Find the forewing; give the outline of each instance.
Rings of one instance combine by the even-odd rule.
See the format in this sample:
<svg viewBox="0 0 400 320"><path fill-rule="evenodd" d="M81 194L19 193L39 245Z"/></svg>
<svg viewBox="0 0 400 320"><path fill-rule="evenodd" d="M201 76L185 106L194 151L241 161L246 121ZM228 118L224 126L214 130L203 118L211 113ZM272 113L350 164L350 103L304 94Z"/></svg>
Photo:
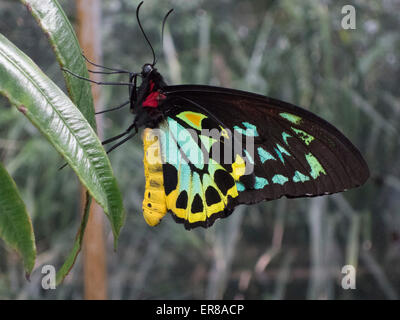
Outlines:
<svg viewBox="0 0 400 320"><path fill-rule="evenodd" d="M174 106L172 113L177 113L176 109L186 110L188 108L201 112L216 123L244 137L253 135L254 145L248 153L248 158L252 160L254 165L254 171L241 177L236 183L239 194L236 203L252 203L264 200L272 200L282 196L293 197L315 196L339 192L362 185L367 179L369 175L368 167L357 148L336 128L316 115L304 109L288 103L258 95L235 90L205 86L168 86L164 92L167 97L167 105ZM245 153L248 146L243 145Z"/></svg>

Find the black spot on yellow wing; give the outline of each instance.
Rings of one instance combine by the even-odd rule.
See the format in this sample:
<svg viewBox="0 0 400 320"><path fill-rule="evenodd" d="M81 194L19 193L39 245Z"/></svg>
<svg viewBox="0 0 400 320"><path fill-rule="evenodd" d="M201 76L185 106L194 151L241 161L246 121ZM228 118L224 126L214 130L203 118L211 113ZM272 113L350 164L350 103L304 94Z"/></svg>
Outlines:
<svg viewBox="0 0 400 320"><path fill-rule="evenodd" d="M164 185L165 190L165 194L168 196L172 191L176 189L178 181L178 173L176 168L172 165L168 163L164 164L163 165Z"/></svg>
<svg viewBox="0 0 400 320"><path fill-rule="evenodd" d="M186 209L187 207L188 199L188 195L186 191L184 189L179 195L176 202L176 207L182 209Z"/></svg>
<svg viewBox="0 0 400 320"><path fill-rule="evenodd" d="M227 194L228 190L232 188L235 184L235 182L233 178L227 171L219 169L215 172L214 176L214 180L221 192L225 195Z"/></svg>
<svg viewBox="0 0 400 320"><path fill-rule="evenodd" d="M203 212L203 208L204 209L202 200L199 194L196 194L192 203L191 210L192 214L193 213Z"/></svg>
<svg viewBox="0 0 400 320"><path fill-rule="evenodd" d="M214 187L210 186L206 189L205 196L207 205L210 206L214 204L219 203L221 200L221 198L218 192Z"/></svg>

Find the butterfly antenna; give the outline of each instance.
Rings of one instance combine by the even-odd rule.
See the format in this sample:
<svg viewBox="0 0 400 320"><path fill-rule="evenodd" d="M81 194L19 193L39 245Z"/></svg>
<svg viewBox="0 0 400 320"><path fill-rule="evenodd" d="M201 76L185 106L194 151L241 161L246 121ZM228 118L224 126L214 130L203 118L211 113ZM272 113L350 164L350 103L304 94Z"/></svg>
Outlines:
<svg viewBox="0 0 400 320"><path fill-rule="evenodd" d="M173 11L175 9L170 9L165 16L162 23L161 39L161 43L163 47L164 32L165 26L166 21L168 17Z"/></svg>
<svg viewBox="0 0 400 320"><path fill-rule="evenodd" d="M141 24L139 17L139 10L142 5L144 2L145 1L141 1L138 6L136 11L136 15L139 26L144 37L151 49L153 57L153 61L152 65L153 67L156 63L156 58L154 50Z"/></svg>
<svg viewBox="0 0 400 320"><path fill-rule="evenodd" d="M84 59L90 64L96 67L97 67L113 71L112 73L131 73L128 71L120 69L112 68L97 64L93 62L87 57L86 57L84 53L83 52L81 53ZM96 73L101 73L108 74L107 72L91 71L90 69L89 72Z"/></svg>

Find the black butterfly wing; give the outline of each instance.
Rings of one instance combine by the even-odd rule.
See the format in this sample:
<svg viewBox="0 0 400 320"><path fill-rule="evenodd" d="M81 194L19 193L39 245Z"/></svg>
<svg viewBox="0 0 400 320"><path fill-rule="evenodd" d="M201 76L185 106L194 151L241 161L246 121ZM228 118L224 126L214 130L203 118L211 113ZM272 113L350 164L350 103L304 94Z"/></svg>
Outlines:
<svg viewBox="0 0 400 320"><path fill-rule="evenodd" d="M185 85L165 87L163 91L167 98L166 105L184 109L189 107L205 113L230 130L244 133L246 129L254 130L254 148L249 156L254 164L254 172L249 175L243 176L237 186L239 192L238 203L254 203L259 201L276 199L284 195L288 197L298 197L315 196L339 192L362 185L369 176L369 170L367 165L357 148L337 129L329 123L312 113L295 105L267 97L242 91L209 86Z"/></svg>

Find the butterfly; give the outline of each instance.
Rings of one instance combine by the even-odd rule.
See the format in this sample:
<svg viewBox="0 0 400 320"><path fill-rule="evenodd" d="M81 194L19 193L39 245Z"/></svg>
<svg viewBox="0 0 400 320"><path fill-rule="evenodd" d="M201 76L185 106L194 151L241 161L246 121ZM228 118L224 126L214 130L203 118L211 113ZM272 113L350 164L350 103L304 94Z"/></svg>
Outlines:
<svg viewBox="0 0 400 320"><path fill-rule="evenodd" d="M151 226L158 225L167 212L171 213L176 222L184 224L185 228L210 227L217 219L229 216L238 205L273 200L285 196L289 198L320 196L344 191L364 184L369 176L369 169L360 152L338 129L318 116L298 106L262 95L232 89L203 85L167 85L163 77L155 67L156 61L154 51L140 23L139 12L142 1L136 11L139 26L153 53L153 62L144 64L140 73L129 73L129 100L130 110L135 116L132 125L123 133L102 143L106 144L126 136L109 151L133 137L140 128L144 128L142 135L144 150L145 193L142 207L145 221ZM126 72L116 69L102 67L116 72ZM138 77L142 80L140 86L136 86ZM162 31L169 13L164 18Z"/></svg>

